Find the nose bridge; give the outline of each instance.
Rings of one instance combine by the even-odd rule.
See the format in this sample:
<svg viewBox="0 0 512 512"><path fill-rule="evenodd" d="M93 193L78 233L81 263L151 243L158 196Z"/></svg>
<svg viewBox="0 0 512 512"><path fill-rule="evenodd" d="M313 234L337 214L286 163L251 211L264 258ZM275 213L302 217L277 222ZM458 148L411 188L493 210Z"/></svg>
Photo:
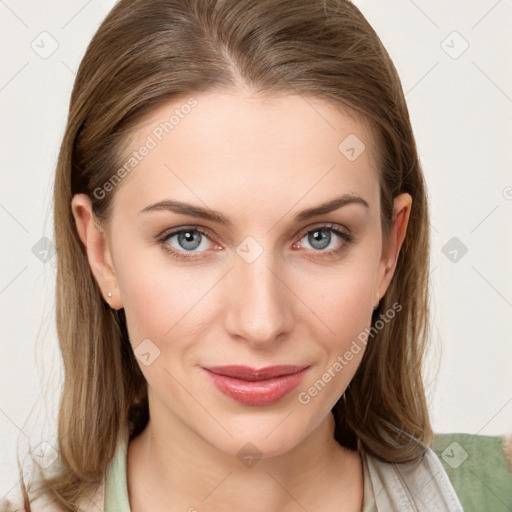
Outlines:
<svg viewBox="0 0 512 512"><path fill-rule="evenodd" d="M274 256L273 251L251 237L247 237L237 248L237 254L231 276L232 287L231 306L227 316L228 320L227 328L232 335L237 335L242 337L252 344L262 346L270 343L283 332L290 328L292 319L291 302L292 295L283 282L285 277L279 274L279 264Z"/></svg>

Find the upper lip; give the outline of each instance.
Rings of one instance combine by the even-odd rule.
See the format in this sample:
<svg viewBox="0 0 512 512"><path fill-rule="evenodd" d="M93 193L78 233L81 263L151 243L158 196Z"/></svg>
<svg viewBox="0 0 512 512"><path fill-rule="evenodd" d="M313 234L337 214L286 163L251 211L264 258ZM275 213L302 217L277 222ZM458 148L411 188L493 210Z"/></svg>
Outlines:
<svg viewBox="0 0 512 512"><path fill-rule="evenodd" d="M256 369L247 366L235 365L227 366L206 367L206 369L216 374L248 381L260 381L282 376L295 374L307 368L310 365L279 365Z"/></svg>

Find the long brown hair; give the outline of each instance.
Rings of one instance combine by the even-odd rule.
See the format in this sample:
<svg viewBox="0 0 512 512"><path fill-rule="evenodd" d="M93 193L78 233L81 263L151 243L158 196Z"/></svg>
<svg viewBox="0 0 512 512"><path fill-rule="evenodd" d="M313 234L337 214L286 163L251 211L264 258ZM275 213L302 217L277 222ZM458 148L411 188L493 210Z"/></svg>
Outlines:
<svg viewBox="0 0 512 512"><path fill-rule="evenodd" d="M355 450L358 438L368 453L381 460L396 463L419 460L433 440L423 381L423 364L428 338L428 301L429 229L426 189L402 87L396 69L379 38L357 7L345 0L120 0L102 23L90 43L78 71L71 96L69 114L56 169L54 193L54 217L57 258L56 321L65 374L58 419L58 472L42 479L40 490L65 510L76 510L79 498L102 482L119 440L129 423L134 435L143 430L148 420L147 388L128 339L124 310L114 311L106 305L92 273L71 212L72 195L85 192L91 199L98 221L108 223L115 191L96 195L93 191L107 182L124 161L123 152L132 129L158 107L178 97L243 85L256 93L291 92L322 98L354 113L370 125L376 144L380 184L382 233L385 241L390 230L394 197L405 191L413 198L408 230L392 281L371 321L376 324L379 313L399 304L402 311L372 335L359 368L346 391L332 410L336 422L335 437L341 445ZM26 510L31 508L23 485Z"/></svg>

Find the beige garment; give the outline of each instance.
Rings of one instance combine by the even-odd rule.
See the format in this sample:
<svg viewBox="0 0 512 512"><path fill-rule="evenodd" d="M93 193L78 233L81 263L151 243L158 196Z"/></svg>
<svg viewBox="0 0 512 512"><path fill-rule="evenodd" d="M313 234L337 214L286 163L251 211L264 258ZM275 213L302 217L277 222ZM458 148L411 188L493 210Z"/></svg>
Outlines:
<svg viewBox="0 0 512 512"><path fill-rule="evenodd" d="M364 463L365 473L365 488L367 483L371 482L374 503L365 503L364 512L463 512L463 507L437 455L431 448L427 448L424 457L416 463L392 463L382 462L360 449ZM367 494L365 489L365 499Z"/></svg>

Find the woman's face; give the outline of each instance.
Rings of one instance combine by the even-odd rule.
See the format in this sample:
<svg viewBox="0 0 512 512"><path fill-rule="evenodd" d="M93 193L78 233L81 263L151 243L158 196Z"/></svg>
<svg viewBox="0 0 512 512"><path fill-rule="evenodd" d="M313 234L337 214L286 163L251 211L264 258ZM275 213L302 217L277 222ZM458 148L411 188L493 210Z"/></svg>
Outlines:
<svg viewBox="0 0 512 512"><path fill-rule="evenodd" d="M172 102L154 112L132 135L125 162L127 166L95 194L113 194L114 206L102 255L91 236L88 250L94 273L106 298L110 290L112 307L125 309L130 339L148 384L152 422L189 432L232 456L249 442L265 457L287 452L311 434L328 415L354 375L365 350L364 334L370 326L372 311L390 281L399 245L383 252L381 228L378 173L374 161L374 142L362 123L317 98L283 94L263 99L240 91L204 94ZM206 368L236 365L257 369L290 364L305 370L283 369L293 375L256 382L217 376ZM310 215L311 211L340 198L339 204ZM184 212L193 208L209 212L210 217ZM401 213L407 223L407 206Z"/></svg>

